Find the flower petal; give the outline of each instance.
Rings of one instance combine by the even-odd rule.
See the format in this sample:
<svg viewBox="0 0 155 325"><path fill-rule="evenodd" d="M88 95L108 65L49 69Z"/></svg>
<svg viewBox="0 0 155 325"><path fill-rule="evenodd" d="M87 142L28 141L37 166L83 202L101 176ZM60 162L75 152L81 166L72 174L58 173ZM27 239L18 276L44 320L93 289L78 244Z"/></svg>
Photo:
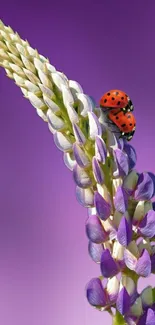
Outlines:
<svg viewBox="0 0 155 325"><path fill-rule="evenodd" d="M109 249L107 249L103 251L101 259L101 269L102 275L106 278L108 278L114 276L118 273L118 268L116 263L112 257L110 253Z"/></svg>
<svg viewBox="0 0 155 325"><path fill-rule="evenodd" d="M52 72L51 75L54 83L61 92L62 88L62 84L63 85L67 86L67 82L65 77L64 76L59 74L58 71L54 71L56 72Z"/></svg>
<svg viewBox="0 0 155 325"><path fill-rule="evenodd" d="M92 112L93 107L92 106L92 102L89 97L90 96L85 95L87 94L80 93L75 94L77 95L77 97L79 104L78 102L78 107L80 111L80 115L84 117L86 117L88 114L88 112Z"/></svg>
<svg viewBox="0 0 155 325"><path fill-rule="evenodd" d="M151 263L150 256L147 250L145 249L144 249L140 257L137 262L135 271L136 271L137 274L141 276L146 277L150 275L151 271Z"/></svg>
<svg viewBox="0 0 155 325"><path fill-rule="evenodd" d="M111 153L113 148L113 150L118 149L122 149L122 142L117 139L115 133L110 131L108 128L107 133L107 145L110 150Z"/></svg>
<svg viewBox="0 0 155 325"><path fill-rule="evenodd" d="M116 162L118 166L120 176L125 176L127 175L129 171L128 158L126 154L121 150L119 149L115 149L114 152L114 156L116 160Z"/></svg>
<svg viewBox="0 0 155 325"><path fill-rule="evenodd" d="M155 273L155 255L154 253L151 257L151 273Z"/></svg>
<svg viewBox="0 0 155 325"><path fill-rule="evenodd" d="M133 217L133 221L132 219L134 225L137 225L139 222L144 216L144 207L145 201L139 201L136 206Z"/></svg>
<svg viewBox="0 0 155 325"><path fill-rule="evenodd" d="M64 162L68 169L70 169L72 171L75 165L76 165L76 161L75 161L72 153L65 152L64 155L63 159L64 157Z"/></svg>
<svg viewBox="0 0 155 325"><path fill-rule="evenodd" d="M134 195L134 198L137 200L150 200L152 198L154 191L154 185L152 179L149 175L148 173L141 173L138 178L138 180L136 188Z"/></svg>
<svg viewBox="0 0 155 325"><path fill-rule="evenodd" d="M94 262L99 263L101 262L101 257L104 249L102 244L97 244L93 242L89 241L88 248L88 250L89 254Z"/></svg>
<svg viewBox="0 0 155 325"><path fill-rule="evenodd" d="M58 148L62 151L67 152L71 151L73 145L72 144L61 132L55 132L54 135L54 140L55 144L57 147Z"/></svg>
<svg viewBox="0 0 155 325"><path fill-rule="evenodd" d="M152 249L152 247L149 239L147 237L146 239L142 238L141 238L140 242L139 240L137 247L138 246L139 253L141 256L141 254L144 249L146 249L149 253L151 256L152 251L151 247Z"/></svg>
<svg viewBox="0 0 155 325"><path fill-rule="evenodd" d="M96 215L92 215L87 219L86 226L86 233L88 237L92 242L97 243L101 243L107 240L108 238L108 234L104 229L99 219Z"/></svg>
<svg viewBox="0 0 155 325"><path fill-rule="evenodd" d="M99 216L102 220L106 220L109 217L111 213L111 207L109 203L97 192L95 192L94 199L95 204L97 212Z"/></svg>
<svg viewBox="0 0 155 325"><path fill-rule="evenodd" d="M73 130L75 137L77 143L83 145L86 141L85 135L83 133L77 124L73 124Z"/></svg>
<svg viewBox="0 0 155 325"><path fill-rule="evenodd" d="M91 178L90 177L86 171L82 168L76 164L74 167L73 172L73 176L74 180L79 187L84 188L89 188L91 186L92 182Z"/></svg>
<svg viewBox="0 0 155 325"><path fill-rule="evenodd" d="M143 306L144 308L152 305L153 303L153 295L152 288L151 286L147 286L141 293L141 297Z"/></svg>
<svg viewBox="0 0 155 325"><path fill-rule="evenodd" d="M134 191L138 180L138 176L136 172L136 170L135 172L134 170L130 172L124 179L123 183L123 187L128 190L130 190L131 194Z"/></svg>
<svg viewBox="0 0 155 325"><path fill-rule="evenodd" d="M124 260L127 267L131 270L135 270L137 262L137 258L134 256L135 255L131 253L129 249L125 249L124 254Z"/></svg>
<svg viewBox="0 0 155 325"><path fill-rule="evenodd" d="M112 278L108 280L106 289L108 294L108 299L112 304L116 303L117 298L119 290L119 281L115 275L113 278L112 276Z"/></svg>
<svg viewBox="0 0 155 325"><path fill-rule="evenodd" d="M154 210L150 210L145 216L143 220L140 222L139 227L140 233L145 236L149 238L151 238L155 236L155 212Z"/></svg>
<svg viewBox="0 0 155 325"><path fill-rule="evenodd" d="M92 140L95 140L96 136L101 136L102 134L102 129L97 117L93 112L88 112L89 124L89 135Z"/></svg>
<svg viewBox="0 0 155 325"><path fill-rule="evenodd" d="M99 307L104 307L106 304L106 295L100 279L98 278L94 278L87 284L86 289L86 294L88 301L92 306Z"/></svg>
<svg viewBox="0 0 155 325"><path fill-rule="evenodd" d="M95 158L97 157L93 157L92 164L94 177L97 183L101 184L102 185L104 181L104 175L100 165L97 159Z"/></svg>
<svg viewBox="0 0 155 325"><path fill-rule="evenodd" d="M146 321L146 325L154 325L155 323L155 313L150 307L147 312Z"/></svg>
<svg viewBox="0 0 155 325"><path fill-rule="evenodd" d="M103 163L104 165L107 155L107 151L106 146L104 141L100 136L96 136L95 141L95 155L98 161Z"/></svg>
<svg viewBox="0 0 155 325"><path fill-rule="evenodd" d="M124 216L123 216L121 220L118 228L117 237L118 240L121 245L126 247L127 246L128 246L131 241L132 237L132 229L131 222L130 224Z"/></svg>
<svg viewBox="0 0 155 325"><path fill-rule="evenodd" d="M65 124L63 120L61 120L63 119L55 115L52 111L53 110L48 109L47 114L48 121L50 125L51 125L53 129L58 131L59 130L63 130L65 128Z"/></svg>
<svg viewBox="0 0 155 325"><path fill-rule="evenodd" d="M153 196L155 195L155 176L152 172L148 172L149 175L152 179L154 185L154 189Z"/></svg>
<svg viewBox="0 0 155 325"><path fill-rule="evenodd" d="M93 191L89 188L85 189L83 189L77 186L76 189L76 196L78 201L82 206L87 207L93 207L94 205L94 195Z"/></svg>
<svg viewBox="0 0 155 325"><path fill-rule="evenodd" d="M135 167L137 159L137 157L135 149L129 144L125 142L124 144L124 148L123 149L126 153L128 157L129 163L129 170L133 169Z"/></svg>
<svg viewBox="0 0 155 325"><path fill-rule="evenodd" d="M124 247L117 241L115 241L113 245L113 249L112 256L116 261L117 259L117 262L119 262L123 261L124 255Z"/></svg>
<svg viewBox="0 0 155 325"><path fill-rule="evenodd" d="M69 80L69 88L71 89L73 96L77 97L76 96L76 94L79 93L83 93L83 90L81 86L78 82L71 80Z"/></svg>
<svg viewBox="0 0 155 325"><path fill-rule="evenodd" d="M125 287L127 291L130 296L131 300L131 304L133 304L135 300L136 299L138 294L137 293L136 286L133 280L131 279L133 278L128 277L124 275L123 274L121 282L123 287Z"/></svg>
<svg viewBox="0 0 155 325"><path fill-rule="evenodd" d="M119 212L123 214L123 212L124 214L127 208L129 195L125 189L121 186L120 185L117 189L114 199L114 203L115 209Z"/></svg>
<svg viewBox="0 0 155 325"><path fill-rule="evenodd" d="M83 149L76 143L74 143L73 148L74 155L75 159L76 160L78 165L81 167L86 167L90 165L90 162Z"/></svg>
<svg viewBox="0 0 155 325"><path fill-rule="evenodd" d="M130 313L134 316L139 317L141 316L143 312L142 303L141 297L138 297L134 303L131 307L130 309Z"/></svg>
<svg viewBox="0 0 155 325"><path fill-rule="evenodd" d="M127 288L122 288L118 295L118 296L116 304L117 309L120 313L120 314L124 315L129 311L130 307L130 297L126 289Z"/></svg>

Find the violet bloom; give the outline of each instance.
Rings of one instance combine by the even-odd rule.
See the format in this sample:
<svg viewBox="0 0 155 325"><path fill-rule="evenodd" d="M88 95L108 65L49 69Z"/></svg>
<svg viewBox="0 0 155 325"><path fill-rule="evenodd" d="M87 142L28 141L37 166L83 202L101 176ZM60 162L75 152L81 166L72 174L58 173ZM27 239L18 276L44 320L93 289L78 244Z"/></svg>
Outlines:
<svg viewBox="0 0 155 325"><path fill-rule="evenodd" d="M93 261L99 264L99 271L100 277L91 279L86 288L86 295L89 303L95 308L108 311L112 316L114 325L120 324L139 325L155 325L155 294L154 289L148 287L139 293L137 288L138 278L143 277L148 277L151 273L155 273L155 247L154 243L155 237L155 210L151 200L155 193L155 176L149 172L138 173L135 168L137 156L134 148L124 140L119 138L119 134L114 134L107 122L106 114L99 108L95 106L95 102L90 97L83 93L83 89L77 82L70 80L62 73L56 70L44 56L40 55L34 49L9 27L0 22L0 64L5 70L8 77L14 79L24 95L29 100L36 110L37 114L47 123L50 132L52 133L55 145L62 151L65 165L72 171L76 189L76 198L82 206L88 209L88 218L86 222L86 234L88 238L88 252Z"/></svg>

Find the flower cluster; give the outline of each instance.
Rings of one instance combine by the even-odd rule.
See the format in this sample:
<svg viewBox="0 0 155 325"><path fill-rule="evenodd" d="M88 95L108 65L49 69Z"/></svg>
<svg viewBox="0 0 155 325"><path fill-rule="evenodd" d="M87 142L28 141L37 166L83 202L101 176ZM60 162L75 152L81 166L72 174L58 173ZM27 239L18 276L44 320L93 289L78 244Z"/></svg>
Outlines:
<svg viewBox="0 0 155 325"><path fill-rule="evenodd" d="M52 133L56 145L63 153L64 163L72 172L76 187L76 195L80 204L88 209L88 218L86 222L86 232L89 242L88 247L89 253L94 262L99 263L101 277L92 279L87 285L86 293L89 304L100 310L106 310L111 313L115 307L116 313L113 319L114 324L145 324L150 325L155 323L155 290L148 286L140 295L137 289L137 282L140 277L146 277L155 271L155 216L154 205L151 200L155 193L155 176L151 173L145 172L140 174L135 170L136 160L136 153L133 147L123 139L119 139L114 129L108 127L106 114L99 109L88 95L83 93L81 86L76 82L68 79L63 73L57 71L44 56L40 55L30 46L28 42L23 40L9 27L0 22L0 64L5 70L9 78L14 79L16 83L21 89L25 97L30 100L37 113L48 125L49 129Z"/></svg>

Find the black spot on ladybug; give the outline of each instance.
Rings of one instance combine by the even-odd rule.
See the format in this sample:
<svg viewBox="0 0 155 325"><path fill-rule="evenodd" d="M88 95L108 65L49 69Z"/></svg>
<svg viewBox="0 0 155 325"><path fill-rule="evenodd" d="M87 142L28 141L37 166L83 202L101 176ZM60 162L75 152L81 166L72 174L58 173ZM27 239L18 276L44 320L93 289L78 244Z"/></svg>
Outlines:
<svg viewBox="0 0 155 325"><path fill-rule="evenodd" d="M117 105L120 105L120 101L119 102L118 100Z"/></svg>
<svg viewBox="0 0 155 325"><path fill-rule="evenodd" d="M108 102L107 101L107 99L104 99L104 103Z"/></svg>
<svg viewBox="0 0 155 325"><path fill-rule="evenodd" d="M116 117L117 121L119 118L117 115Z"/></svg>
<svg viewBox="0 0 155 325"><path fill-rule="evenodd" d="M136 124L133 125L136 126Z"/></svg>
<svg viewBox="0 0 155 325"><path fill-rule="evenodd" d="M118 92L114 93L117 95L120 93Z"/></svg>
<svg viewBox="0 0 155 325"><path fill-rule="evenodd" d="M127 118L131 118L131 115L128 115Z"/></svg>
<svg viewBox="0 0 155 325"><path fill-rule="evenodd" d="M126 125L127 124L122 124L121 127L125 127Z"/></svg>
<svg viewBox="0 0 155 325"><path fill-rule="evenodd" d="M115 100L114 96L113 98L112 96L112 100Z"/></svg>
<svg viewBox="0 0 155 325"><path fill-rule="evenodd" d="M122 101L124 98L125 97L121 97Z"/></svg>
<svg viewBox="0 0 155 325"><path fill-rule="evenodd" d="M110 92L106 94L108 95L106 96L110 96Z"/></svg>
<svg viewBox="0 0 155 325"><path fill-rule="evenodd" d="M130 123L130 126L132 126L132 123Z"/></svg>

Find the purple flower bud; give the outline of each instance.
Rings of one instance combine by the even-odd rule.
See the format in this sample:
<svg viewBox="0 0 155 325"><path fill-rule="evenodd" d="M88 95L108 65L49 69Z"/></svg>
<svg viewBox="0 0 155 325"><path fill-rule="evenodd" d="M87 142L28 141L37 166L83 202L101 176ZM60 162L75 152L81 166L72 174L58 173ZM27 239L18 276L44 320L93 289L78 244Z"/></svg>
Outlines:
<svg viewBox="0 0 155 325"><path fill-rule="evenodd" d="M59 147L59 150L66 152L68 152L72 150L72 146L73 146L71 142L60 132L55 132L53 136L54 136L54 142L57 147L58 149Z"/></svg>
<svg viewBox="0 0 155 325"><path fill-rule="evenodd" d="M118 295L118 296L116 304L117 309L120 313L120 314L124 315L129 311L130 307L130 297L126 289L127 288L122 288Z"/></svg>
<svg viewBox="0 0 155 325"><path fill-rule="evenodd" d="M96 263L100 263L102 254L104 249L102 244L97 244L90 241L89 240L88 249L89 255L91 256L92 260Z"/></svg>
<svg viewBox="0 0 155 325"><path fill-rule="evenodd" d="M47 112L47 115L48 121L52 128L57 131L63 130L65 128L65 124L62 118L59 117L52 112L53 111L49 109Z"/></svg>
<svg viewBox="0 0 155 325"><path fill-rule="evenodd" d="M124 145L124 149L123 149L127 155L128 156L129 164L129 170L133 169L135 167L137 159L137 157L135 149L129 144L125 142Z"/></svg>
<svg viewBox="0 0 155 325"><path fill-rule="evenodd" d="M68 152L64 152L64 157L63 155L64 162L67 168L71 170L71 172L76 164L76 161L74 159L73 154Z"/></svg>
<svg viewBox="0 0 155 325"><path fill-rule="evenodd" d="M79 166L83 168L89 166L90 164L90 162L84 151L82 149L77 143L74 143L73 148L74 156L76 161Z"/></svg>
<svg viewBox="0 0 155 325"><path fill-rule="evenodd" d="M75 137L77 143L83 145L86 141L85 135L83 133L77 124L73 124L73 130Z"/></svg>
<svg viewBox="0 0 155 325"><path fill-rule="evenodd" d="M89 303L93 306L98 307L102 307L106 306L107 301L106 296L105 289L103 288L101 280L98 278L94 278L87 284L86 289L86 295Z"/></svg>
<svg viewBox="0 0 155 325"><path fill-rule="evenodd" d="M78 201L82 206L87 207L93 207L94 205L94 194L92 190L90 189L92 188L83 189L77 186L76 189L76 196Z"/></svg>
<svg viewBox="0 0 155 325"><path fill-rule="evenodd" d="M131 241L132 237L132 227L131 222L130 224L124 216L123 216L121 220L119 225L117 234L117 238L119 242L122 246L128 246Z"/></svg>
<svg viewBox="0 0 155 325"><path fill-rule="evenodd" d="M86 226L86 233L88 237L92 242L97 243L101 243L108 240L108 234L104 229L101 223L101 222L97 216L93 215L87 219Z"/></svg>
<svg viewBox="0 0 155 325"><path fill-rule="evenodd" d="M154 191L154 185L152 179L149 175L149 174L145 172L146 173L141 173L138 178L138 180L136 188L134 195L135 200L150 200L152 198Z"/></svg>
<svg viewBox="0 0 155 325"><path fill-rule="evenodd" d="M147 250L145 249L144 249L140 257L137 262L135 270L137 274L143 277L146 277L150 275L151 271L151 261L150 256Z"/></svg>
<svg viewBox="0 0 155 325"><path fill-rule="evenodd" d="M154 312L150 307L140 318L137 324L138 325L145 325L143 324L148 325L154 325L155 323L155 314Z"/></svg>
<svg viewBox="0 0 155 325"><path fill-rule="evenodd" d="M98 192L95 192L94 198L94 202L95 204L96 210L99 216L102 220L107 220L111 213L111 208L110 204L106 201L105 200Z"/></svg>
<svg viewBox="0 0 155 325"><path fill-rule="evenodd" d="M104 165L107 155L107 151L106 146L104 141L100 136L96 136L95 141L95 155L98 161L103 163Z"/></svg>
<svg viewBox="0 0 155 325"><path fill-rule="evenodd" d="M140 233L145 236L149 238L151 238L155 236L155 212L154 210L150 210L145 216L143 220L140 222L139 227Z"/></svg>
<svg viewBox="0 0 155 325"><path fill-rule="evenodd" d="M117 189L117 191L114 198L114 203L115 209L119 212L123 214L123 212L124 214L127 208L129 195L125 189L121 186L120 185Z"/></svg>
<svg viewBox="0 0 155 325"><path fill-rule="evenodd" d="M155 194L155 176L152 172L148 172L149 175L152 179L154 186L154 190L153 197Z"/></svg>
<svg viewBox="0 0 155 325"><path fill-rule="evenodd" d="M125 176L127 175L129 171L128 158L126 154L121 150L119 149L115 149L114 151L114 155L118 168L120 177L121 176Z"/></svg>
<svg viewBox="0 0 155 325"><path fill-rule="evenodd" d="M137 256L138 252L137 254L138 249L135 243L131 242L133 243L130 243L128 248L124 250L124 260L127 267L131 270L135 271L136 266L137 262L137 258L138 258ZM134 248L131 252L130 249L130 245L131 247L134 246ZM135 251L136 249L136 253Z"/></svg>
<svg viewBox="0 0 155 325"><path fill-rule="evenodd" d="M117 148L122 150L123 148L124 143L123 143L122 139L119 139L117 138L115 133L110 131L111 130L107 130L107 145L109 149L110 152L113 152L111 151L117 149Z"/></svg>
<svg viewBox="0 0 155 325"><path fill-rule="evenodd" d="M100 263L102 275L106 278L108 278L114 276L119 272L118 267L115 261L112 257L110 253L109 249L107 249L103 251L101 259L101 265Z"/></svg>
<svg viewBox="0 0 155 325"><path fill-rule="evenodd" d="M92 165L93 169L94 177L96 181L96 182L102 185L104 181L104 176L103 172L99 163L95 157L93 157Z"/></svg>
<svg viewBox="0 0 155 325"><path fill-rule="evenodd" d="M79 106L80 115L84 117L86 117L88 114L88 112L92 112L93 109L92 102L89 97L90 96L85 95L87 94L81 93L77 93L76 95L79 103L78 108Z"/></svg>
<svg viewBox="0 0 155 325"><path fill-rule="evenodd" d="M116 302L119 290L119 281L115 275L113 278L112 276L112 278L108 280L106 290L108 295L108 299L111 305L112 304L116 303Z"/></svg>
<svg viewBox="0 0 155 325"><path fill-rule="evenodd" d="M91 139L95 140L96 136L101 136L102 134L102 129L98 119L96 115L92 112L88 112L89 124L89 135Z"/></svg>
<svg viewBox="0 0 155 325"><path fill-rule="evenodd" d="M89 176L86 171L82 168L80 167L76 164L73 170L73 176L74 180L79 187L84 188L89 188L91 186L92 182L91 178Z"/></svg>
<svg viewBox="0 0 155 325"><path fill-rule="evenodd" d="M151 273L155 273L155 255L154 253L151 257Z"/></svg>
<svg viewBox="0 0 155 325"><path fill-rule="evenodd" d="M124 275L123 277L122 275L122 283L123 287L125 287L127 291L130 296L131 304L133 304L137 298L138 296L137 288L135 283L134 282L131 278Z"/></svg>

